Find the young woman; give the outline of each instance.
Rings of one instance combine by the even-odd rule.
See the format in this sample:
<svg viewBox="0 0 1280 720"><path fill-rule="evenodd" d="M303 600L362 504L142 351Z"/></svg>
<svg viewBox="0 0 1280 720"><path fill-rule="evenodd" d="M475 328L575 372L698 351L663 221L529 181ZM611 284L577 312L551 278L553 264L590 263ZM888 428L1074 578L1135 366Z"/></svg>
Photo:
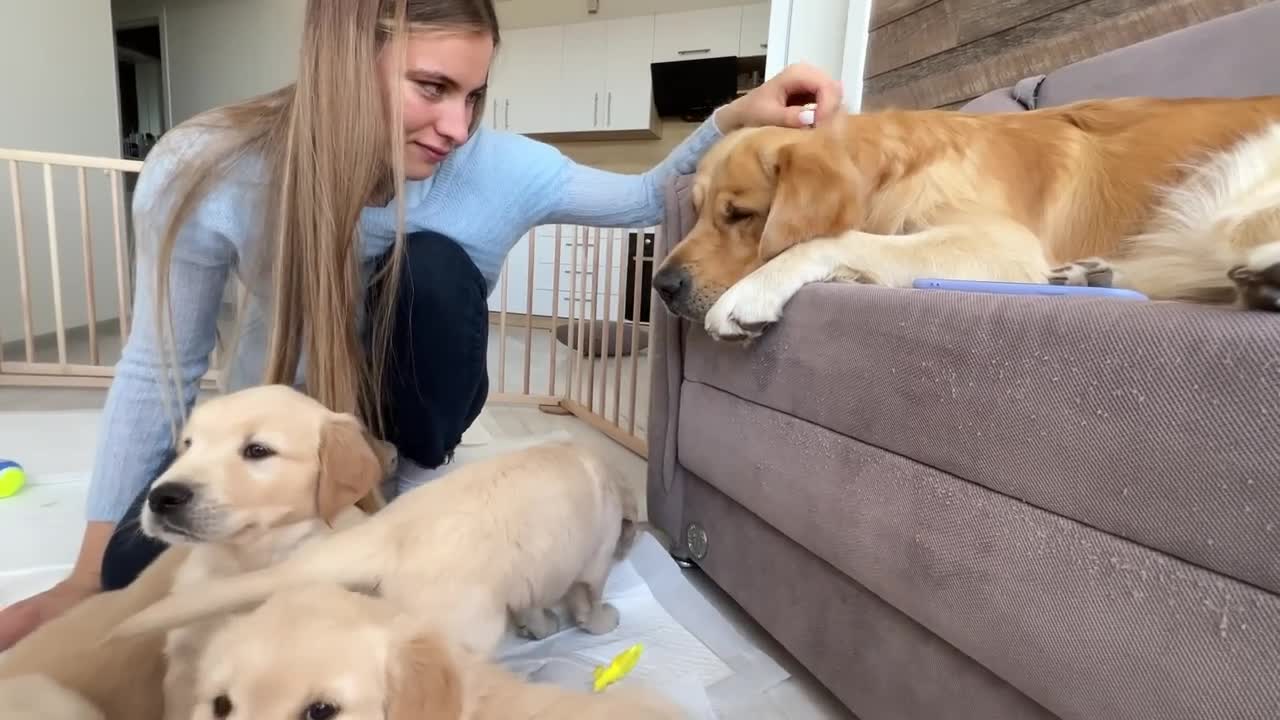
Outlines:
<svg viewBox="0 0 1280 720"><path fill-rule="evenodd" d="M492 0L308 0L297 83L263 97L208 112L167 134L149 156L133 201L139 248L134 324L107 399L89 498L89 522L72 576L52 589L0 612L0 650L89 594L126 585L163 547L139 534L136 521L148 484L167 464L173 425L189 411L214 344L226 285L232 271L246 284L250 298L230 372L232 389L256 382L295 383L334 410L356 413L412 463L431 469L443 465L481 409L487 393L487 299L510 248L535 225L547 223L622 226L657 223L662 218L662 184L671 176L692 171L702 153L725 133L744 126L800 126L801 103L816 99L818 124L835 114L841 100L839 85L813 67L791 66L761 87L718 110L658 166L639 176L614 174L576 165L547 144L481 128L488 73L500 38Z"/></svg>

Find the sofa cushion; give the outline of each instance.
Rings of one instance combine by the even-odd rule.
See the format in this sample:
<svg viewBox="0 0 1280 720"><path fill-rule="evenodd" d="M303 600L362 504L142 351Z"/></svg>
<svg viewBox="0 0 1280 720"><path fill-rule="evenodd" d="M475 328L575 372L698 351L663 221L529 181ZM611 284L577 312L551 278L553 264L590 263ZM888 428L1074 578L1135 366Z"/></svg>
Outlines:
<svg viewBox="0 0 1280 720"><path fill-rule="evenodd" d="M939 470L690 380L681 407L678 442L681 464L780 531L980 663L1064 720L1171 720L1274 720L1280 697L1280 598L964 481ZM879 395L859 396L846 379L793 386L834 408L875 408ZM899 386L906 364L920 364L905 346L898 363L872 367L860 387ZM768 573L767 559L750 546L734 545L711 529L707 556L736 553L756 557L758 572ZM758 379L778 369L767 364L786 338L738 371ZM968 385L962 376L927 383L946 397ZM970 436L982 430L980 418L949 419L967 425ZM901 406L880 408L888 423L903 416ZM908 416L930 428L927 404ZM807 620L819 627L845 618L813 616ZM807 346L793 341L785 355L803 355ZM829 346L856 344L858 336L843 336Z"/></svg>
<svg viewBox="0 0 1280 720"><path fill-rule="evenodd" d="M806 287L786 307L784 319L748 349L714 342L698 327L686 339L685 377L946 472L1043 509L1273 591L1280 590L1280 447L1276 440L1276 388L1280 386L1280 316L1174 303L899 290L859 285L819 284Z"/></svg>

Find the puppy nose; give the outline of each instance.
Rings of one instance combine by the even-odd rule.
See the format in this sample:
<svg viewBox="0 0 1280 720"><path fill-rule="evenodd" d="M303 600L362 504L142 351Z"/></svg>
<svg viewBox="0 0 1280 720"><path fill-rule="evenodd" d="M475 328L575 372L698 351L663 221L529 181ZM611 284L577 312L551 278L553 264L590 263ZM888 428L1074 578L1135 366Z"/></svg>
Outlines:
<svg viewBox="0 0 1280 720"><path fill-rule="evenodd" d="M652 283L653 287L663 301L669 304L681 295L689 285L690 278L688 272L682 267L668 267L655 274Z"/></svg>
<svg viewBox="0 0 1280 720"><path fill-rule="evenodd" d="M148 495L148 504L151 511L159 515L164 515L176 512L187 506L194 497L194 493L190 486L179 482L169 482L153 488Z"/></svg>

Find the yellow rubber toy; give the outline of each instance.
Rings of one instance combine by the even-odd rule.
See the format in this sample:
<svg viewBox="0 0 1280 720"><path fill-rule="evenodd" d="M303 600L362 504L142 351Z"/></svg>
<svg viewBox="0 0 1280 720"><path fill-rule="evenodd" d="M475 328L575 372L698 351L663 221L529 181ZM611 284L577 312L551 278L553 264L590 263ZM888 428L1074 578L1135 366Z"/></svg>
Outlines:
<svg viewBox="0 0 1280 720"><path fill-rule="evenodd" d="M640 655L643 650L643 645L638 643L619 654L608 664L596 668L593 673L594 683L593 688L596 693L601 692L610 685L614 684L630 673L637 663Z"/></svg>

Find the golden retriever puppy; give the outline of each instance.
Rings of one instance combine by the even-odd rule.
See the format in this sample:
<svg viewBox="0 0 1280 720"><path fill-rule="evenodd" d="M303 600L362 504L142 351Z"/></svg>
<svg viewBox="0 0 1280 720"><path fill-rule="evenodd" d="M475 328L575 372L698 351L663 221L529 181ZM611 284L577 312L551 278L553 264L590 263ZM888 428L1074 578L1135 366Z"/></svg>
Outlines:
<svg viewBox="0 0 1280 720"><path fill-rule="evenodd" d="M92 596L36 629L0 657L0 718L44 718L48 720L75 720L95 717L86 707L106 719L161 720L165 704L161 690L166 666L163 655L164 637L157 635L106 639L111 628L169 593L180 565L187 559L190 550L184 546L167 549L125 588Z"/></svg>
<svg viewBox="0 0 1280 720"><path fill-rule="evenodd" d="M184 585L268 566L309 539L355 523L366 516L355 506L371 497L392 463L391 448L368 435L354 417L332 412L300 392L284 386L262 386L214 398L196 406L180 435L175 461L151 486L141 520L142 531L171 545L127 588L94 596L25 637L0 659L0 679L39 675L99 709L110 719L153 720L190 717L190 672L209 626L192 625L162 636L122 637L110 633L119 623ZM0 686L0 707L5 707L7 693L20 691L19 685Z"/></svg>
<svg viewBox="0 0 1280 720"><path fill-rule="evenodd" d="M197 708L193 720L497 720L584 720L592 717L610 720L674 720L685 716L657 697L619 687L597 694L575 692L552 685L530 683L457 646L416 617L404 615L397 606L383 599L350 592L332 584L296 588L274 595L252 612L231 619L213 635L200 658L196 679ZM590 682L589 672L584 671L584 687Z"/></svg>
<svg viewBox="0 0 1280 720"><path fill-rule="evenodd" d="M206 580L261 569L280 560L308 540L356 523L366 516L356 505L373 494L389 471L391 449L369 435L354 416L332 412L310 397L282 384L256 387L208 400L195 408L180 434L175 461L152 485L140 520L144 533L177 546L191 546L191 554L176 574L174 588L196 585ZM164 648L169 667L164 678L166 717L175 720L189 719L193 664L208 632L219 622L215 619L170 631Z"/></svg>
<svg viewBox="0 0 1280 720"><path fill-rule="evenodd" d="M589 450L569 443L550 443L467 464L405 494L362 523L329 536L315 539L278 563L263 570L188 586L124 623L118 632L129 634L177 626L208 615L248 608L281 589L317 582L373 589L410 615L446 628L461 646L485 656L494 651L506 631L511 613L524 633L540 639L560 629L549 607L565 603L576 626L595 634L610 632L619 624L618 610L602 601L603 586L614 563L628 552L638 526L638 500L622 478Z"/></svg>
<svg viewBox="0 0 1280 720"><path fill-rule="evenodd" d="M783 306L804 284L834 280L910 288L917 279L938 278L1126 287L1155 299L1237 304L1262 311L1280 308L1280 98L1123 99L1093 100L1027 112L983 115L949 111L888 111L849 115L819 129L758 128L735 132L713 147L699 165L692 192L698 222L663 261L652 283L670 312L699 323L715 338L739 340L753 338L781 317Z"/></svg>

